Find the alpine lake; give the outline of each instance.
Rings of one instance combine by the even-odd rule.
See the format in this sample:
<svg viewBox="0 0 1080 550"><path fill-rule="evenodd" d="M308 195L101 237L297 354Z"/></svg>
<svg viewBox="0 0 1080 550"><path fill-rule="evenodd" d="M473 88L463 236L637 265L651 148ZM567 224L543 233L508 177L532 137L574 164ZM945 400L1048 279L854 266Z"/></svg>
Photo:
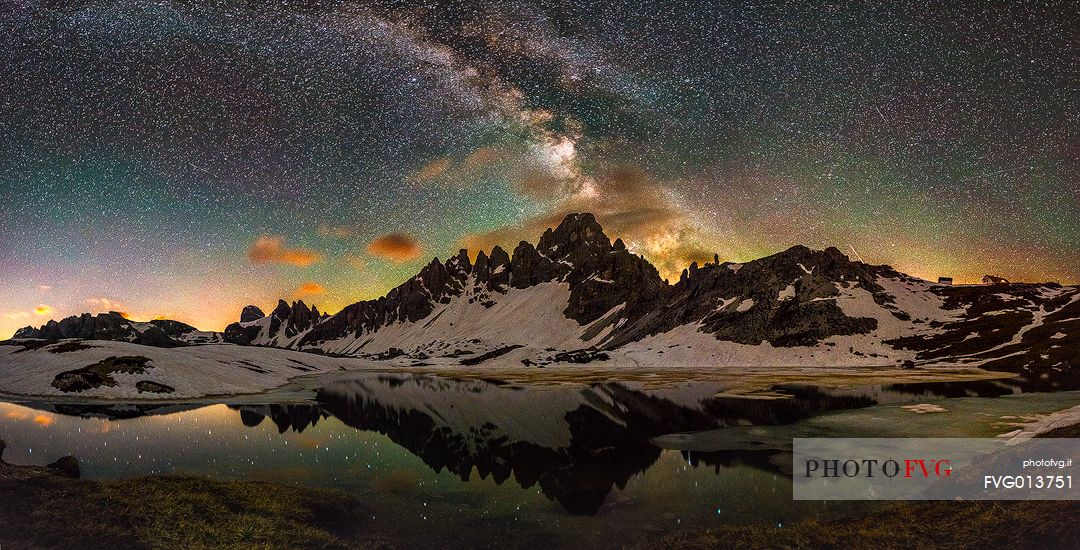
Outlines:
<svg viewBox="0 0 1080 550"><path fill-rule="evenodd" d="M267 394L185 403L122 403L7 398L0 405L0 435L7 445L2 458L12 465L44 465L68 454L78 459L83 478L103 480L152 475L200 476L220 480L262 480L299 487L333 488L351 493L370 507L365 530L405 547L459 547L612 546L631 545L667 533L736 524L781 527L806 518L833 519L864 513L877 503L793 501L791 485L791 446L793 437L994 437L1014 430L1024 422L1080 403L1080 380L1073 376L898 384L833 388L788 383L771 388L767 396L728 396L718 384L692 381L651 388L635 383L531 385L415 374L340 373L304 378Z"/></svg>

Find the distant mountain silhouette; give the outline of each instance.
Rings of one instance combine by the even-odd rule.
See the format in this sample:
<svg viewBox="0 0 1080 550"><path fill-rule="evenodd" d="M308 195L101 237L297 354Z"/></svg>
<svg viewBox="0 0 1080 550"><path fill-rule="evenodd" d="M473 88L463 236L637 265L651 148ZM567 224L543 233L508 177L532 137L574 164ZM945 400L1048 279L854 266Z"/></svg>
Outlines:
<svg viewBox="0 0 1080 550"><path fill-rule="evenodd" d="M905 275L890 267L855 262L834 247L820 251L801 246L746 263L714 262L689 265L676 283L666 282L646 259L633 253L619 238L612 242L591 213L572 214L540 236L536 245L523 241L509 254L498 246L472 260L465 249L444 262L435 258L409 279L378 299L357 302L330 316L301 301L290 304L282 300L268 316L255 306L245 307L240 320L218 335L169 321L130 322L116 314L74 317L17 332L16 338L121 340L156 346L176 346L220 341L380 359L401 365L496 364L541 367L557 363L611 362L641 366L890 366L953 365L1015 371L1062 368L1072 365L1080 349L1080 289L1053 284L941 285Z"/></svg>

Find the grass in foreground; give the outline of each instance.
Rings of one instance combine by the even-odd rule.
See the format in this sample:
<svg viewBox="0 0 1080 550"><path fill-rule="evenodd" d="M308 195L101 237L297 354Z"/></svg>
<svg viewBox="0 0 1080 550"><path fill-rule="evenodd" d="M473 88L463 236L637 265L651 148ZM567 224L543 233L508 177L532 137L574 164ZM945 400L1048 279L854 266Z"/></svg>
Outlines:
<svg viewBox="0 0 1080 550"><path fill-rule="evenodd" d="M290 487L272 483L240 481L221 482L198 478L152 476L120 481L78 481L54 475L20 475L18 479L0 478L0 548L292 548L328 549L390 546L367 532L371 512L353 497L340 491ZM785 528L734 526L694 532L675 533L639 543L638 548L807 548L872 548L880 550L918 548L1080 548L1080 502L911 502L897 504L857 518L824 522L810 519ZM402 548L410 547L409 541L394 541Z"/></svg>
<svg viewBox="0 0 1080 550"><path fill-rule="evenodd" d="M74 480L44 473L0 478L0 547L9 548L315 548L326 549L368 547L375 544L361 539L361 530L370 518L370 511L353 497L338 491L291 487L272 483L240 481L224 482L198 478L152 476L119 481L96 481Z"/></svg>
<svg viewBox="0 0 1080 550"><path fill-rule="evenodd" d="M972 548L1080 548L1080 502L1020 501L972 502L943 501L939 502L905 502L859 517L841 521L821 522L810 519L785 528L737 526L668 535L642 544L641 548L669 548L692 549L733 548L846 549L873 548L878 550L924 548L961 549Z"/></svg>

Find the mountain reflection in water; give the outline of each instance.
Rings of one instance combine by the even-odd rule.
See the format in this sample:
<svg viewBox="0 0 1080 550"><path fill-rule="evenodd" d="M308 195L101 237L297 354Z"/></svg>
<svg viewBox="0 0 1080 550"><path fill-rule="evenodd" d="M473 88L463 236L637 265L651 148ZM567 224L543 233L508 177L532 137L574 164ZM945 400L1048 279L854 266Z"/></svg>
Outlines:
<svg viewBox="0 0 1080 550"><path fill-rule="evenodd" d="M613 488L624 489L631 478L655 465L663 451L653 440L659 436L736 427L788 424L828 411L863 408L879 404L908 402L926 397L994 397L1034 390L1071 389L1072 379L1055 380L1056 386L1039 377L952 383L899 384L840 389L791 384L774 386L771 392L787 398L751 399L718 395L718 387L704 383L689 383L665 389L645 390L619 383L537 388L479 380L463 380L405 374L345 373L319 380L308 399L288 404L232 404L243 425L254 428L271 421L279 434L300 433L331 417L356 430L377 432L420 459L435 472L448 471L465 482L474 476L501 484L511 480L523 489L535 487L571 515L593 515L603 506ZM684 461L692 466L707 465L717 470L739 465L778 475L787 475L790 447L773 440L731 437L724 449L681 450ZM81 404L38 402L29 406L66 415L123 419L181 413L204 406L189 404Z"/></svg>
<svg viewBox="0 0 1080 550"><path fill-rule="evenodd" d="M860 396L835 396L803 387L795 399L763 400L708 396L716 390L655 395L616 383L598 384L586 388L537 390L473 380L465 381L429 377L384 375L341 380L318 389L314 405L236 405L244 425L255 427L268 418L281 431L300 431L331 415L350 427L379 432L417 456L436 472L447 470L467 482L472 474L501 484L512 478L523 489L535 486L571 514L595 514L613 487L624 488L630 478L654 465L662 450L649 441L658 435L712 429L737 425L791 422L817 411L873 405L873 400ZM780 472L767 458L781 451L761 449L729 452L729 456L687 453L687 459L711 464L738 462Z"/></svg>

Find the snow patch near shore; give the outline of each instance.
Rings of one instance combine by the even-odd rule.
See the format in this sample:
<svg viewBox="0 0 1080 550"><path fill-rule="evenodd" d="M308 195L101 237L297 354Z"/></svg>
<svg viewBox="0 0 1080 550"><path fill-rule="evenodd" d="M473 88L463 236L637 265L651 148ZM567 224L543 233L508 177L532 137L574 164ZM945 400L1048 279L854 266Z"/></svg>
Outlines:
<svg viewBox="0 0 1080 550"><path fill-rule="evenodd" d="M1041 434L1049 432L1059 428L1080 424L1080 405L1074 407L1055 412L1028 424L1022 428L999 436L1000 437L1009 439L1008 444L1013 444L1028 440Z"/></svg>
<svg viewBox="0 0 1080 550"><path fill-rule="evenodd" d="M921 414L947 412L949 411L941 405L925 403L923 404L917 404L900 406L903 409L914 413Z"/></svg>

